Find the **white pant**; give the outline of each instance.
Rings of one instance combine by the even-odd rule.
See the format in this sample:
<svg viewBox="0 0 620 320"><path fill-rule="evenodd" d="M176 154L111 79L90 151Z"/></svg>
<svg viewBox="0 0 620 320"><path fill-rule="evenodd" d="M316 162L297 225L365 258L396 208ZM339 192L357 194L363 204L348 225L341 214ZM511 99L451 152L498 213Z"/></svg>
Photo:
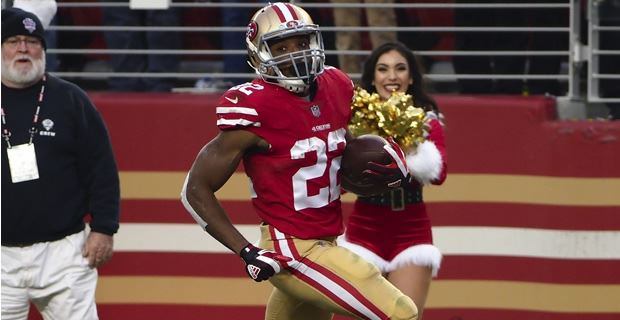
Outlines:
<svg viewBox="0 0 620 320"><path fill-rule="evenodd" d="M2 246L2 256L1 265L2 269L1 286L2 302L1 306L2 312L0 317L4 320L27 320L30 301L34 304L46 320L94 320L98 319L95 301L95 292L97 281L97 270L89 267L87 259L82 256L82 251L86 238L86 232L82 231L57 241L39 243L24 247L10 247Z"/></svg>

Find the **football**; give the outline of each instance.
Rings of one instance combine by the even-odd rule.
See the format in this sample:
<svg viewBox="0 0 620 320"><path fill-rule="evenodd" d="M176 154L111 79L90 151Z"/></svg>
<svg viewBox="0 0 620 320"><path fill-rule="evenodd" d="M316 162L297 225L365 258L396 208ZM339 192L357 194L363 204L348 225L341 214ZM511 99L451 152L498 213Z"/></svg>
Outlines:
<svg viewBox="0 0 620 320"><path fill-rule="evenodd" d="M362 174L367 168L367 162L374 162L387 165L393 161L383 146L388 144L387 140L377 135L367 134L358 137L347 142L341 161L341 184L344 189L348 191L359 195L366 196L384 193L390 190L385 184L374 184Z"/></svg>

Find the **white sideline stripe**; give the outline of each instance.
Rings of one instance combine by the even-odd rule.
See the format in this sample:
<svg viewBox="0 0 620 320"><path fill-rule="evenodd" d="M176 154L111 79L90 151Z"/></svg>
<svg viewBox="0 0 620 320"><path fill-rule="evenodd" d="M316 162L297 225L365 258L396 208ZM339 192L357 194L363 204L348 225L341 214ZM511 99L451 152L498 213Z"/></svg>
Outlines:
<svg viewBox="0 0 620 320"><path fill-rule="evenodd" d="M121 223L118 233L114 237L114 250L120 252L166 252L205 253L228 253L232 252L212 237L197 224L149 223ZM260 231L258 226L252 225L236 225L240 232L251 242L253 242L260 238Z"/></svg>
<svg viewBox="0 0 620 320"><path fill-rule="evenodd" d="M240 113L243 114L258 116L257 112L254 108L240 107L217 107L216 110L216 114Z"/></svg>
<svg viewBox="0 0 620 320"><path fill-rule="evenodd" d="M433 234L436 246L446 255L477 255L572 259L620 259L620 231L583 231L496 227L433 227ZM230 251L201 229L198 224L156 223L122 223L118 233L115 237L115 251L122 252L175 252L198 253L226 253ZM252 243L261 237L258 225L248 225L238 224L236 228Z"/></svg>
<svg viewBox="0 0 620 320"><path fill-rule="evenodd" d="M496 227L438 227L433 229L435 244L445 255L484 255L530 257L569 259L620 259L620 231L586 231L538 229L530 228Z"/></svg>

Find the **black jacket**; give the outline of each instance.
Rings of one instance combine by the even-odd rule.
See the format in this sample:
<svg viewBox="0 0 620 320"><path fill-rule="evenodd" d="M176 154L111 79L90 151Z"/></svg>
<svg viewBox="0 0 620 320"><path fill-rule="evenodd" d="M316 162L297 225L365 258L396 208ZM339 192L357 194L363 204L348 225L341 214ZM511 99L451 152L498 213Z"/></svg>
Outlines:
<svg viewBox="0 0 620 320"><path fill-rule="evenodd" d="M1 206L2 232L2 245L18 245L57 240L84 229L84 217L90 213L92 217L90 225L92 230L111 235L118 231L120 193L118 172L107 130L102 118L83 90L73 84L55 77L47 75L46 87L34 138L35 151L40 179L12 184L7 155L7 142L2 138L2 202ZM6 125L2 124L2 129L7 128L11 132L10 141L11 145L28 143L33 119L42 82L41 81L31 87L24 89L13 89L2 85L2 108L5 113Z"/></svg>

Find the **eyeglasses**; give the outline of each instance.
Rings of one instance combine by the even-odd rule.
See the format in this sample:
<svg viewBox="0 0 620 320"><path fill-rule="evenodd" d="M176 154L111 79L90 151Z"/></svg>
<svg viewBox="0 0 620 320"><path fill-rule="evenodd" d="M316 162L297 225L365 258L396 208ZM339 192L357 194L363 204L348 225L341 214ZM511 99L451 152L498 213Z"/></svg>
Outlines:
<svg viewBox="0 0 620 320"><path fill-rule="evenodd" d="M39 39L31 37L25 38L18 38L14 37L16 38L10 38L6 40L3 44L12 49L18 48L21 44L22 43L24 43L27 48L32 49L37 49L42 47L42 43Z"/></svg>

